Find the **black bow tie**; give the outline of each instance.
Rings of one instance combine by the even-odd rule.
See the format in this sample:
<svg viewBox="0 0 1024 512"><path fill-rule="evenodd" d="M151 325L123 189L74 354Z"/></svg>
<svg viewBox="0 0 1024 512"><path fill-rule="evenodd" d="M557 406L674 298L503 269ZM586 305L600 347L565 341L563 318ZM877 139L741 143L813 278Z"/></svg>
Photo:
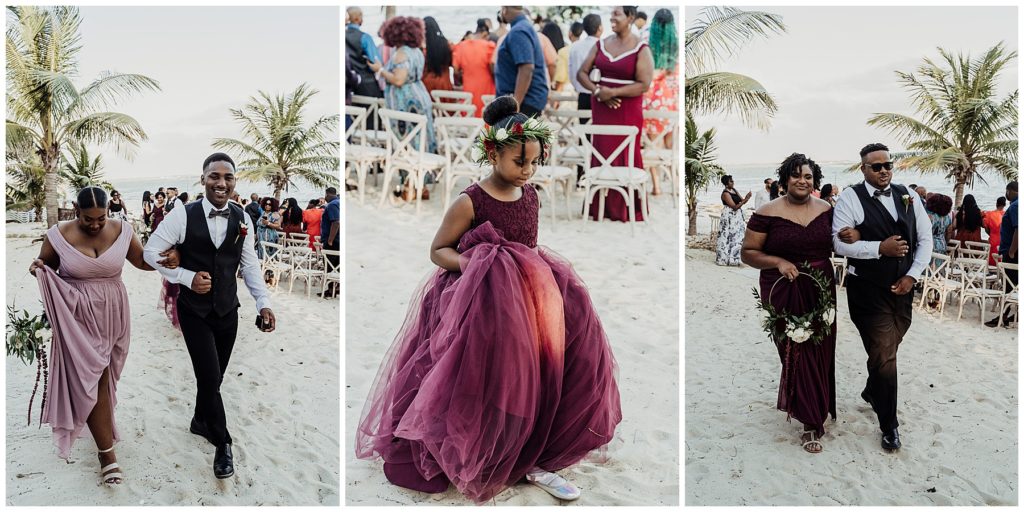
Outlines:
<svg viewBox="0 0 1024 512"><path fill-rule="evenodd" d="M208 218L213 218L218 217L229 218L229 209L226 208L222 210L211 209L208 215Z"/></svg>
<svg viewBox="0 0 1024 512"><path fill-rule="evenodd" d="M885 196L890 197L892 192L891 189L892 188L888 188L883 191L884 190L875 190L873 194L874 197L877 198L880 196L884 195Z"/></svg>

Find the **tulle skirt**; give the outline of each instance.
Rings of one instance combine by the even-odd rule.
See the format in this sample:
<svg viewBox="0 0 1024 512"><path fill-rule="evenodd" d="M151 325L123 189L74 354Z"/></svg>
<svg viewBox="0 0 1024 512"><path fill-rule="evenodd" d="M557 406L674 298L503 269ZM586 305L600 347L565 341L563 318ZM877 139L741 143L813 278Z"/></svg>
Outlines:
<svg viewBox="0 0 1024 512"><path fill-rule="evenodd" d="M405 322L381 366L364 407L357 434L356 453L359 458L383 457L387 478L396 485L427 492L442 492L452 482L463 494L477 502L487 501L536 466L552 472L574 464L611 441L621 417L614 356L585 287L568 263L550 251L507 241L488 222L462 236L461 273L436 270L415 293Z"/></svg>
<svg viewBox="0 0 1024 512"><path fill-rule="evenodd" d="M180 285L176 283L172 283L163 278L158 308L163 309L168 319L176 330L181 331L180 324L178 319L177 304L177 299L180 293Z"/></svg>

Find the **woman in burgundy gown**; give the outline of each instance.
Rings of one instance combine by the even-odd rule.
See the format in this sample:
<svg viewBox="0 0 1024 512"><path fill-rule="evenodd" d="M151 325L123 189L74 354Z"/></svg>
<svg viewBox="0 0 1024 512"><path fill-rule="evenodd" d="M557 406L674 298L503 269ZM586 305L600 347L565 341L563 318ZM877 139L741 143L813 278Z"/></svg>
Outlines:
<svg viewBox="0 0 1024 512"><path fill-rule="evenodd" d="M502 96L484 110L491 145L486 157L496 168L487 179L470 186L453 202L432 244L431 259L439 267L412 298L409 313L372 386L357 429L356 453L359 458L383 457L385 476L396 485L424 492L444 492L450 484L479 504L523 479L566 501L579 497L579 491L554 472L567 467L610 442L622 417L611 349L585 286L566 260L536 244L540 198L527 181L542 158L541 139L515 134L518 127L532 125L511 96ZM511 134L495 143L494 132L503 128Z"/></svg>
<svg viewBox="0 0 1024 512"><path fill-rule="evenodd" d="M577 74L577 78L583 87L592 91L591 103L592 123L599 125L618 125L635 126L638 130L634 146L633 167L644 170L641 148L641 134L643 130L643 96L650 86L654 67L652 54L647 44L631 30L637 11L635 6L614 7L610 20L613 35L598 41L587 56ZM606 198L603 217L613 220L629 222L628 206L622 196L616 193L609 193ZM610 155L622 143L622 136L594 136L593 145L596 151L604 155ZM647 213L643 211L641 200L638 193L634 196L636 221L642 221ZM615 166L628 166L628 154L624 152L610 163ZM592 218L598 219L599 201L594 200L588 213ZM591 80L591 69L599 70L600 78L597 82ZM590 165L598 165L599 161L594 157Z"/></svg>
<svg viewBox="0 0 1024 512"><path fill-rule="evenodd" d="M799 272L805 272L804 263L823 274L829 283L829 292L835 297L835 278L830 258L832 254L832 212L829 203L810 195L819 185L822 175L819 167L804 155L793 153L779 168L779 182L785 194L759 208L752 216L748 224L742 251L742 262L760 270L760 293L763 301L770 304L778 311L799 316L817 307L819 290L816 282ZM836 419L835 378L835 321L827 325L825 338L818 344L810 342L799 343L788 337L774 340L782 365L777 407L803 424L802 442L804 450L818 454L823 448L819 438L825 433L824 423L828 415Z"/></svg>

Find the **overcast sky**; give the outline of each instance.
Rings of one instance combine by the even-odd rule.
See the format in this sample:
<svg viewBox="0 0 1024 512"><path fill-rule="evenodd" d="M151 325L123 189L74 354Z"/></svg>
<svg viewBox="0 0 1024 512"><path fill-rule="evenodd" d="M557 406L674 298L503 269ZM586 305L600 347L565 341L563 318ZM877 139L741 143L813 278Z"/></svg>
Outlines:
<svg viewBox="0 0 1024 512"><path fill-rule="evenodd" d="M134 162L117 156L112 147L92 146L89 151L103 153L107 178L150 177L199 173L202 161L213 151L209 143L216 137L240 137L238 126L229 116L228 109L240 107L261 89L270 93L289 92L305 81L321 93L313 98L307 114L310 120L340 111L340 88L339 7L82 7L82 50L79 57L78 87L83 87L105 71L139 73L158 80L163 91L143 94L117 105L116 110L137 118L150 138L137 149Z"/></svg>
<svg viewBox="0 0 1024 512"><path fill-rule="evenodd" d="M697 118L699 128L716 127L720 161L725 164L779 162L791 152L802 152L820 162L856 160L859 149L869 142L883 142L895 150L901 145L883 129L870 127L865 123L873 113L890 112L912 114L909 95L901 88L894 70L914 71L925 57L941 59L935 47L979 56L1002 40L1009 51L1018 50L1017 8L1013 7L758 7L745 10L761 10L781 15L789 32L753 42L737 55L722 61L720 70L745 74L758 80L776 98L779 108L768 133L744 126L737 118L717 116ZM1017 88L1017 60L1001 74L999 98ZM687 28L700 13L700 7L686 8Z"/></svg>

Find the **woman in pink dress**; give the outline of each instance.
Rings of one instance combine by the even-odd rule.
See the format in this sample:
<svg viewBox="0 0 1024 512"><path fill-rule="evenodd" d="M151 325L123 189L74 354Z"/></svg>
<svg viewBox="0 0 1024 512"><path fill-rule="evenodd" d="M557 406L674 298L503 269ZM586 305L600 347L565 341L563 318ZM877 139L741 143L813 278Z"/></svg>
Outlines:
<svg viewBox="0 0 1024 512"><path fill-rule="evenodd" d="M653 74L653 56L646 43L630 30L637 13L635 5L614 7L610 20L614 34L601 40L592 48L577 74L577 79L583 87L591 91L592 123L599 125L618 125L635 126L638 130L635 143L633 168L643 169L640 133L643 129L643 96L650 86ZM629 220L628 209L624 199L619 194L608 194L605 204L604 218L625 222ZM594 149L603 155L610 155L623 140L617 136L595 136L593 141ZM637 193L634 198L636 221L643 221L645 213L642 208L641 199ZM628 155L623 152L610 164L616 166L628 166ZM599 201L595 200L591 205L589 214L594 220L598 218ZM589 77L593 68L601 73L597 84ZM596 157L592 161L592 165L598 165Z"/></svg>
<svg viewBox="0 0 1024 512"><path fill-rule="evenodd" d="M117 219L107 222L107 197L102 188L91 186L80 190L76 204L77 220L56 224L47 231L39 256L29 268L39 284L45 310L53 329L50 357L50 373L42 421L51 425L55 445L61 458L68 459L73 444L87 425L99 452L101 482L109 486L120 484L122 479L113 449L120 437L114 419L117 384L126 359L130 337L130 313L127 293L120 275L125 259L141 270L155 270L143 261L143 246L128 222ZM177 268L178 254L172 250L164 254L163 266Z"/></svg>

